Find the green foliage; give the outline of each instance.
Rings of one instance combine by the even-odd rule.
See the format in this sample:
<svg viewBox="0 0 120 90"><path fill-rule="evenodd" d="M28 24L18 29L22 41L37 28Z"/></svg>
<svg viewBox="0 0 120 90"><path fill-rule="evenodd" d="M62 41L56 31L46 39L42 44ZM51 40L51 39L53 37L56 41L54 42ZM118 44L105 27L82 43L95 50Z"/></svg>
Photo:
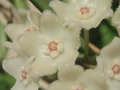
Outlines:
<svg viewBox="0 0 120 90"><path fill-rule="evenodd" d="M42 11L46 9L51 9L49 6L49 2L52 0L29 0L41 11Z"/></svg>
<svg viewBox="0 0 120 90"><path fill-rule="evenodd" d="M53 0L30 0L40 11L44 11L46 9L52 10L49 6L49 2ZM62 1L67 1L65 0L59 0Z"/></svg>
<svg viewBox="0 0 120 90"><path fill-rule="evenodd" d="M10 90L10 89L15 82L15 79L14 79L9 75L5 73L1 73L3 74L0 74L0 90Z"/></svg>
<svg viewBox="0 0 120 90"><path fill-rule="evenodd" d="M111 42L115 36L118 36L117 30L112 26L111 26L110 22L109 24L106 20L103 20L101 24L100 24L98 28L90 30L90 41L97 46L97 47L102 48Z"/></svg>
<svg viewBox="0 0 120 90"><path fill-rule="evenodd" d="M10 0L14 5L15 7L20 8L28 9L28 7L25 1L26 0Z"/></svg>
<svg viewBox="0 0 120 90"><path fill-rule="evenodd" d="M2 43L7 40L7 37L4 31L4 27L1 23L0 25L0 43ZM7 48L3 47L5 46L0 46L0 61L3 60L6 55L7 51Z"/></svg>

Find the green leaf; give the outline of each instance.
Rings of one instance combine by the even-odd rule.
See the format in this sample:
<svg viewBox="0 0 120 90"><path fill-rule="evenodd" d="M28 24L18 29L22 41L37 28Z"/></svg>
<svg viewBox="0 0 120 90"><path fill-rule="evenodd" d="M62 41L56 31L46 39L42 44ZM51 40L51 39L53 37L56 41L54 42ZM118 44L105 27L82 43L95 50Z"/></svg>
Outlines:
<svg viewBox="0 0 120 90"><path fill-rule="evenodd" d="M21 8L28 9L28 7L25 0L11 0L11 1L17 8Z"/></svg>
<svg viewBox="0 0 120 90"><path fill-rule="evenodd" d="M1 23L0 25L0 43L2 43L7 40L7 37L4 31L4 27ZM7 51L7 48L3 47L5 46L0 46L0 61L3 60L6 55Z"/></svg>
<svg viewBox="0 0 120 90"><path fill-rule="evenodd" d="M0 89L3 90L10 90L10 89L13 85L15 83L15 79L9 75L5 73L1 74L0 75Z"/></svg>
<svg viewBox="0 0 120 90"><path fill-rule="evenodd" d="M98 28L90 30L90 42L91 42L98 47L101 48L107 45L112 41L114 37L118 36L117 30L112 26L111 26L109 22L104 20L103 22L102 20L102 22L99 26Z"/></svg>
<svg viewBox="0 0 120 90"><path fill-rule="evenodd" d="M46 9L50 9L51 10L50 6L49 8L49 2L52 0L29 0L41 11L42 11Z"/></svg>
<svg viewBox="0 0 120 90"><path fill-rule="evenodd" d="M52 10L53 9L49 7L49 5L50 1L53 1L51 0L30 0L40 11L44 11L46 9ZM65 0L59 0L62 1L67 1Z"/></svg>

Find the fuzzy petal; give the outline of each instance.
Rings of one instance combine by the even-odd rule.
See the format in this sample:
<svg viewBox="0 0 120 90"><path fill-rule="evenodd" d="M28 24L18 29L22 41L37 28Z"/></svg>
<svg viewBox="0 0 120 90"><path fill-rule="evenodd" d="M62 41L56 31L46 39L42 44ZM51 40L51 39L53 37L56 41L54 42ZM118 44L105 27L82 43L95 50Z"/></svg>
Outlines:
<svg viewBox="0 0 120 90"><path fill-rule="evenodd" d="M54 61L47 59L45 60L39 57L37 57L33 63L31 67L31 75L34 77L47 75L51 75L55 73L56 73L57 69L57 67L55 63L54 62Z"/></svg>
<svg viewBox="0 0 120 90"><path fill-rule="evenodd" d="M42 36L39 32L31 32L33 33L29 33L20 37L18 41L15 42L20 46L18 47L21 47L26 55L31 56L37 56L38 55L39 56L41 51L43 50L41 49L42 43L44 43L44 40Z"/></svg>
<svg viewBox="0 0 120 90"><path fill-rule="evenodd" d="M85 72L80 75L78 79L75 80L77 81L67 81L69 80L63 81L59 80L55 82L53 82L47 90L76 90L80 88L82 89L89 90L107 90L107 85L105 81L105 77L101 75L103 74L100 73L92 70L89 70ZM71 72L71 73L75 73L73 72L75 71Z"/></svg>
<svg viewBox="0 0 120 90"><path fill-rule="evenodd" d="M41 15L41 14L34 11L29 11L27 14L28 21L32 24L30 25L33 25L33 27L36 27L34 28L38 30L39 28L39 23Z"/></svg>
<svg viewBox="0 0 120 90"><path fill-rule="evenodd" d="M73 64L69 62L70 63L65 64L63 68L62 65L59 70L59 72L58 76L59 80L68 81L74 81L78 79L80 75L84 72L82 67L76 65L76 66Z"/></svg>
<svg viewBox="0 0 120 90"><path fill-rule="evenodd" d="M20 36L21 35L25 33L29 26L28 24L10 24L6 26L6 31L8 36L13 40L14 40Z"/></svg>
<svg viewBox="0 0 120 90"><path fill-rule="evenodd" d="M18 57L9 59L3 61L3 69L11 75L15 77L17 80L21 74L20 67L24 65L24 60Z"/></svg>
<svg viewBox="0 0 120 90"><path fill-rule="evenodd" d="M69 26L74 25L73 27L79 27L84 28L88 30L91 28L94 28L98 26L102 20L109 17L113 15L113 10L112 12L111 6L112 0L101 0L103 1L97 0L76 0L78 1L73 0L68 3L65 3L61 1L55 0L53 0L50 4L50 5L61 19L64 19L65 24L67 21L68 25ZM89 12L88 17L90 18L87 18L81 19L81 15L79 19L79 17L80 9L79 11L80 7L87 7L86 6L91 8L89 9L93 8L93 12L95 12L90 14ZM71 23L72 21L72 25ZM84 15L83 16L84 18Z"/></svg>
<svg viewBox="0 0 120 90"><path fill-rule="evenodd" d="M58 0L54 0L50 2L50 7L52 7L57 14L59 16L67 20L67 19L72 18L74 18L75 16L74 12L73 14L74 10L74 5L70 3L65 3ZM72 17L72 16L73 16L74 17Z"/></svg>
<svg viewBox="0 0 120 90"><path fill-rule="evenodd" d="M114 15L112 19L112 23L114 27L115 26L117 29L120 36L120 6L119 6Z"/></svg>
<svg viewBox="0 0 120 90"><path fill-rule="evenodd" d="M26 85L20 81L17 81L15 85L10 89L13 90L38 90L39 86L37 83L33 82L27 85Z"/></svg>

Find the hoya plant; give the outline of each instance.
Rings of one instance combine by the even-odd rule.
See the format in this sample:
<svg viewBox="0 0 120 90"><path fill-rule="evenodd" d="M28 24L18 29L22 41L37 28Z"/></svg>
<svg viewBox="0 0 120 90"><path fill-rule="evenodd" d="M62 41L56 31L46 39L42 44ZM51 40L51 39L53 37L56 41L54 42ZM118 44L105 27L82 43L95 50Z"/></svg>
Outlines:
<svg viewBox="0 0 120 90"><path fill-rule="evenodd" d="M30 0L20 3L23 4L19 6L18 2L13 0L15 4L17 8L21 8L20 6L25 7L22 10L16 9L16 21L12 20L12 23L5 24L4 33L6 39L0 43L1 46L8 49L8 54L2 62L2 66L4 70L13 77L15 78L15 84L11 88L11 90L120 90L120 36L119 38L120 32L120 6L119 1L105 0Z"/></svg>

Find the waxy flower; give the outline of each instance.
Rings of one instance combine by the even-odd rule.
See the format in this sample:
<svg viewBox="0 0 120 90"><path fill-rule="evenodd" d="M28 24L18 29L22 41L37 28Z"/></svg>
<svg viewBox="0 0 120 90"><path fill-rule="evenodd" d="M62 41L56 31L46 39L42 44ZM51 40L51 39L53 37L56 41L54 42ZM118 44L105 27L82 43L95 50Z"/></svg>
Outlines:
<svg viewBox="0 0 120 90"><path fill-rule="evenodd" d="M30 77L28 69L31 63L32 59L31 57L29 60L25 60L19 57L15 57L15 58L8 59L3 61L3 66L4 70L14 77L15 79L16 77L16 82L14 86L13 86L11 90L38 90L39 86L37 83L37 80L33 79Z"/></svg>
<svg viewBox="0 0 120 90"><path fill-rule="evenodd" d="M105 81L105 77L100 73L93 70L89 70L83 71L82 67L78 66L75 66L67 64L68 65L64 65L64 67L61 67L58 73L58 78L60 79L52 83L48 89L46 90L107 90L107 87Z"/></svg>
<svg viewBox="0 0 120 90"><path fill-rule="evenodd" d="M59 65L66 61L75 61L78 55L79 55L78 50L78 49L80 45L79 35L79 31L71 31L67 29L67 28L62 25L62 22L56 15L49 11L45 11L41 16L40 23L38 27L40 27L38 31L27 33L26 35L22 35L17 41L16 44L17 42L19 46L27 56L34 56L35 58L33 63L31 67L31 73L36 76L50 75L54 73L58 70Z"/></svg>
<svg viewBox="0 0 120 90"><path fill-rule="evenodd" d="M120 88L119 83L120 85L120 38L116 37L115 37L113 41L108 45L101 50L100 56L97 57L98 65L97 70L99 70L103 73L104 73L108 80L107 81L109 86L109 90L119 90Z"/></svg>
<svg viewBox="0 0 120 90"><path fill-rule="evenodd" d="M92 28L94 28L98 26L101 22L102 20L111 16L112 16L113 12L111 8L111 6L112 0L68 0L69 2L70 3L65 3L61 1L57 0L52 0L54 1L50 2L50 5L59 17L61 17L61 19L64 19L65 25L69 26L70 27L76 27L74 28L78 27L80 30L80 28L84 28L88 30Z"/></svg>
<svg viewBox="0 0 120 90"><path fill-rule="evenodd" d="M27 11L25 12L24 10L25 15L22 16L27 20L23 20L26 22L20 23L16 23L8 24L5 29L5 30L7 34L10 38L12 41L16 40L18 37L28 32L30 32L34 31L38 29L37 25L40 18L40 13L35 12L31 11ZM25 18L26 17L28 18Z"/></svg>
<svg viewBox="0 0 120 90"><path fill-rule="evenodd" d="M112 23L114 27L115 26L117 29L120 36L120 6L119 6L114 15L112 19Z"/></svg>
<svg viewBox="0 0 120 90"><path fill-rule="evenodd" d="M23 57L26 57L25 53L23 51L19 45L20 44L16 43L19 38L19 37L31 32L37 31L39 28L38 26L37 28L39 20L41 15L39 14L41 13L30 11L22 11L22 15L25 20L23 21L25 22L19 23L14 23L6 25L6 26L5 30L8 36L12 41L13 42L4 42L3 45L11 49L12 49L17 52L17 54Z"/></svg>

